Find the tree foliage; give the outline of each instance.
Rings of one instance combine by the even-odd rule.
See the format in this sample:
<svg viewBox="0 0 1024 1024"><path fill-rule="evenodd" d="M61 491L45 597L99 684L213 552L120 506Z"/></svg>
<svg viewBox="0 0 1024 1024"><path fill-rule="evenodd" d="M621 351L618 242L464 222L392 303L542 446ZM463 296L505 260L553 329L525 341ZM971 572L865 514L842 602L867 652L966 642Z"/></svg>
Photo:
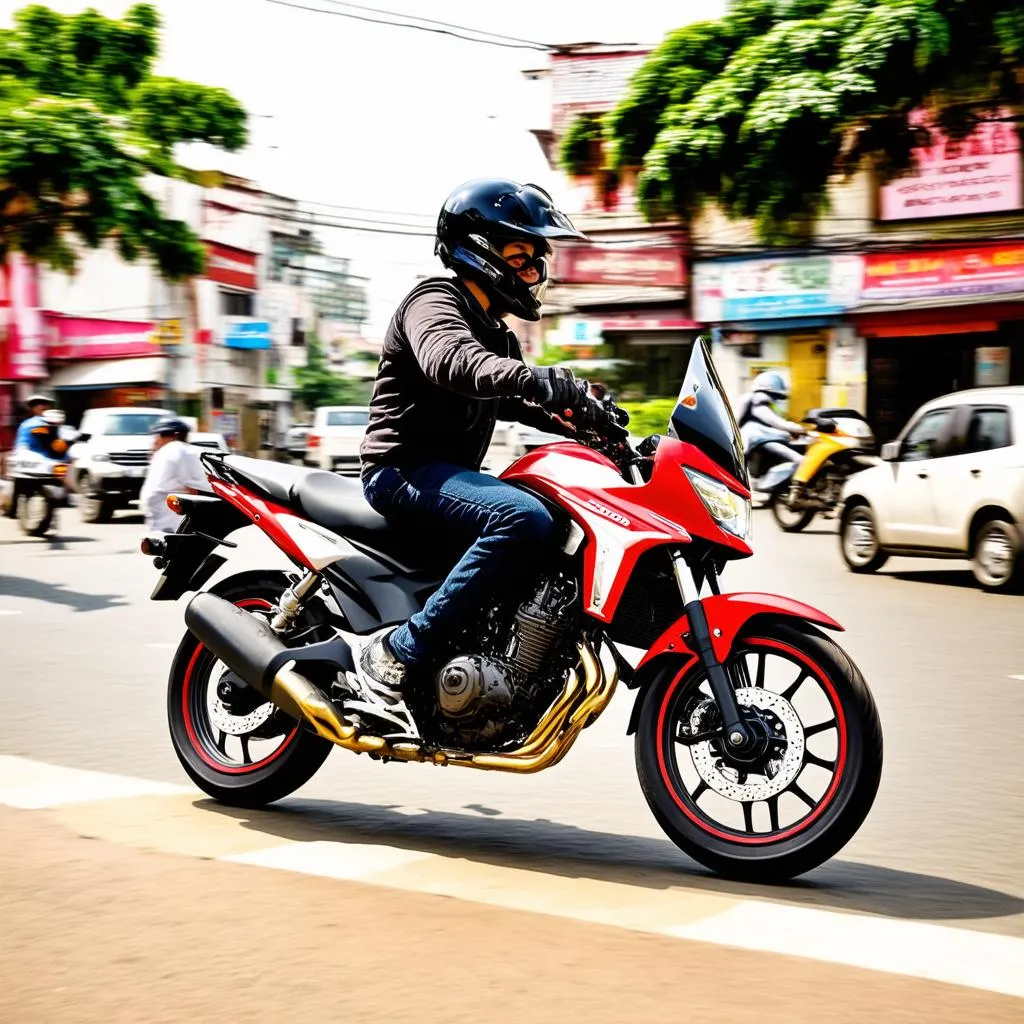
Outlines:
<svg viewBox="0 0 1024 1024"><path fill-rule="evenodd" d="M559 153L559 164L568 174L579 175L595 170L595 161L600 162L600 149L604 136L604 129L600 115L585 113L574 119L561 141Z"/></svg>
<svg viewBox="0 0 1024 1024"><path fill-rule="evenodd" d="M366 381L343 377L331 370L324 356L321 343L317 337L310 337L307 341L306 367L298 367L293 371L297 386L292 394L299 398L308 409L326 405L363 405L369 401L370 386Z"/></svg>
<svg viewBox="0 0 1024 1024"><path fill-rule="evenodd" d="M639 167L638 196L648 215L693 214L706 202L720 203L731 216L754 218L764 240L779 241L798 236L825 207L827 182L837 174L850 173L869 158L884 176L894 176L909 167L913 147L928 141L907 117L916 108L926 108L933 123L954 137L963 137L983 118L1004 105L1019 111L1024 99L1024 4L1019 0L735 0L723 19L689 25L669 35L634 77L625 98L607 120L612 160L617 166Z"/></svg>
<svg viewBox="0 0 1024 1024"><path fill-rule="evenodd" d="M152 5L136 4L120 19L110 19L91 9L68 16L36 4L16 12L13 29L0 30L0 254L14 248L61 269L74 268L73 238L94 247L111 238L127 261L147 254L170 280L191 276L203 270L203 249L185 223L165 217L141 182L147 171L177 174L173 153L175 144L202 141L233 151L246 142L246 113L226 90L151 74L158 49L159 17Z"/></svg>

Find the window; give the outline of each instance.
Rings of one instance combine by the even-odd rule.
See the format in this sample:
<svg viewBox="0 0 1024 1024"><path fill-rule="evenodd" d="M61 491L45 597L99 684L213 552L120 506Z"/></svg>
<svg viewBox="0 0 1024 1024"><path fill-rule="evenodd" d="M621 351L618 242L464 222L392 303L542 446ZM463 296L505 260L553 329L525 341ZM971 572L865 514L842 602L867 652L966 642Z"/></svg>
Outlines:
<svg viewBox="0 0 1024 1024"><path fill-rule="evenodd" d="M368 422L368 410L335 410L327 412L326 426L365 426Z"/></svg>
<svg viewBox="0 0 1024 1024"><path fill-rule="evenodd" d="M946 431L951 424L954 412L953 408L930 410L919 418L906 435L902 444L901 461L918 461L937 457L939 436Z"/></svg>
<svg viewBox="0 0 1024 1024"><path fill-rule="evenodd" d="M254 297L252 293L220 290L220 311L222 316L254 316Z"/></svg>
<svg viewBox="0 0 1024 1024"><path fill-rule="evenodd" d="M1009 409L1005 408L976 408L972 411L965 441L964 452L968 454L1008 447L1012 444Z"/></svg>
<svg viewBox="0 0 1024 1024"><path fill-rule="evenodd" d="M125 435L143 435L148 434L150 430L162 416L157 414L123 413L125 414L112 414L107 417L102 434L110 436Z"/></svg>

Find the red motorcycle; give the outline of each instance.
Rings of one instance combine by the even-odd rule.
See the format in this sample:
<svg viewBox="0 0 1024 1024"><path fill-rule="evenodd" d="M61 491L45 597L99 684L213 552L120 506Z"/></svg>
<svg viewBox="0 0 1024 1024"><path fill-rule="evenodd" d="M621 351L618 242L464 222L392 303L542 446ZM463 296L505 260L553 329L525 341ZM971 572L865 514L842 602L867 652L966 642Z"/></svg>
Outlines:
<svg viewBox="0 0 1024 1024"><path fill-rule="evenodd" d="M460 554L431 537L397 534L365 502L358 482L320 471L211 452L203 454L212 493L167 499L184 517L177 533L147 539L142 546L163 572L152 599L169 601L203 587L226 560L213 552L238 528L255 523L295 565L295 572L243 571L192 597L170 676L167 708L173 745L185 770L202 790L223 803L254 808L282 798L310 779L334 745L381 760L531 773L555 765L610 702L619 679L636 692L628 732L634 735L638 777L653 813L669 837L690 856L725 876L771 882L807 872L835 854L855 834L871 807L881 775L882 741L877 709L859 670L824 631L842 629L830 616L798 601L766 594L720 592L718 578L729 560L750 556L750 495L739 431L703 340L697 342L668 432L632 448L610 430L542 447L514 462L501 478L544 499L561 523L561 546L525 596L499 593L463 630L447 661L405 699L416 728L398 730L360 708L354 660L362 638L417 611ZM622 656L618 644L646 650L634 669Z"/></svg>

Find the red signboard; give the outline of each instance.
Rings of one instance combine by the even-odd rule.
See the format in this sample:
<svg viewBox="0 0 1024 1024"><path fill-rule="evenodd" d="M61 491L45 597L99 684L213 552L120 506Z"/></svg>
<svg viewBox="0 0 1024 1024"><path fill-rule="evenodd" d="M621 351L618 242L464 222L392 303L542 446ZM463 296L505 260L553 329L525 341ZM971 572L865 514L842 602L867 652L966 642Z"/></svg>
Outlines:
<svg viewBox="0 0 1024 1024"><path fill-rule="evenodd" d="M111 320L99 318L68 316L47 311L45 317L50 329L48 357L55 360L123 358L152 355L158 351L153 335L153 322Z"/></svg>
<svg viewBox="0 0 1024 1024"><path fill-rule="evenodd" d="M257 290L256 261L256 254L214 242L207 242L207 264L206 275L207 279L231 286L253 291Z"/></svg>
<svg viewBox="0 0 1024 1024"><path fill-rule="evenodd" d="M860 300L870 302L925 297L943 297L977 295L995 295L1024 291L1024 242L1008 242L982 246L901 254L869 254L864 257L864 278Z"/></svg>
<svg viewBox="0 0 1024 1024"><path fill-rule="evenodd" d="M4 263L0 265L0 380L17 381L39 380L47 376L45 361L45 336L42 318L38 306L38 286L36 268L20 252L11 252Z"/></svg>
<svg viewBox="0 0 1024 1024"><path fill-rule="evenodd" d="M682 287L687 280L681 250L672 245L660 246L626 247L569 246L558 249L554 276L561 282L573 284L612 284L646 286Z"/></svg>
<svg viewBox="0 0 1024 1024"><path fill-rule="evenodd" d="M1021 146L1018 128L1009 111L1002 111L1000 120L983 121L972 134L959 141L950 139L937 129L929 126L930 145L913 150L913 168L908 174L880 188L880 219L884 221L954 216L1015 210L1022 206ZM911 122L922 127L928 125L923 111L916 111L910 117Z"/></svg>

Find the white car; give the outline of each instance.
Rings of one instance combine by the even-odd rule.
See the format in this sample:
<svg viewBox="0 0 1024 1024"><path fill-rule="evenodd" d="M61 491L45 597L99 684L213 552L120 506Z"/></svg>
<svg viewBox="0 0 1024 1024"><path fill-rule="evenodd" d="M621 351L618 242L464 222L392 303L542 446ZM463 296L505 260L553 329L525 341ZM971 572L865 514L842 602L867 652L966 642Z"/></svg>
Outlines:
<svg viewBox="0 0 1024 1024"><path fill-rule="evenodd" d="M365 406L327 406L316 408L313 423L306 438L305 454L303 460L306 465L330 471L344 468L358 471L360 464L359 450L368 423L369 409Z"/></svg>
<svg viewBox="0 0 1024 1024"><path fill-rule="evenodd" d="M844 487L840 534L842 556L851 571L861 573L877 571L891 555L956 558L969 558L975 578L985 590L1013 590L1024 574L1024 421L1024 387L1001 387L958 392L926 403L912 418L898 439L881 446L882 463L851 477Z"/></svg>
<svg viewBox="0 0 1024 1024"><path fill-rule="evenodd" d="M85 522L99 523L108 521L115 509L126 507L133 501L137 501L146 474L153 445L150 429L161 419L175 414L163 408L108 407L88 409L84 414L76 440L69 450L71 465L68 474L68 486L78 494L78 507Z"/></svg>

